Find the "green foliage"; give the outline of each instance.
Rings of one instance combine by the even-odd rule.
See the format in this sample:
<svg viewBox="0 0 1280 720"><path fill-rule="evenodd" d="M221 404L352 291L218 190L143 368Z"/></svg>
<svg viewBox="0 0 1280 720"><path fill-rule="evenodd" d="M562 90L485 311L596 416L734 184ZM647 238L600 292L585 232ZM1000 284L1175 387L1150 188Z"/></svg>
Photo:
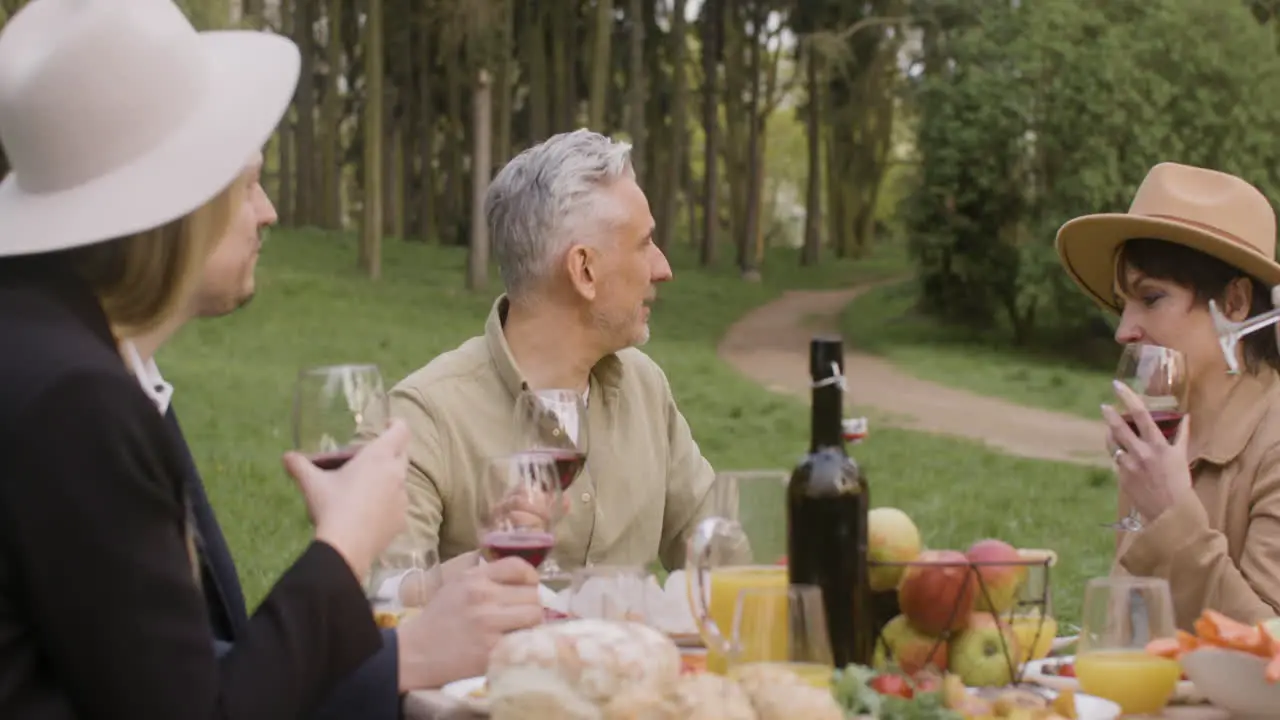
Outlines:
<svg viewBox="0 0 1280 720"><path fill-rule="evenodd" d="M1245 4L1205 0L1037 0L972 4L968 17L949 16L938 46L943 61L917 87L919 170L905 213L921 281L923 309L958 322L988 326L1003 317L1020 343L1039 331L1069 334L1101 329L1096 312L1060 269L1052 246L1056 230L1069 218L1091 212L1125 211L1140 180L1155 163L1170 161L1214 168L1242 176L1269 194L1279 188L1280 146L1272 137L1280 115L1280 98L1274 91L1280 72L1273 32L1259 24Z"/></svg>

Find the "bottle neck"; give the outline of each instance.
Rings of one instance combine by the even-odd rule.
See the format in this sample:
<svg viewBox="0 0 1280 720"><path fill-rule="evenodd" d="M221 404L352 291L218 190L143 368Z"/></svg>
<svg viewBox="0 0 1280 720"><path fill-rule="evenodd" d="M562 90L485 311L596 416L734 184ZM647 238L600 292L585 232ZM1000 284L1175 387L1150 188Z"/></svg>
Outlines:
<svg viewBox="0 0 1280 720"><path fill-rule="evenodd" d="M843 388L837 383L827 383L812 389L811 412L811 440L810 453L824 449L838 449L843 455L845 451L843 436Z"/></svg>

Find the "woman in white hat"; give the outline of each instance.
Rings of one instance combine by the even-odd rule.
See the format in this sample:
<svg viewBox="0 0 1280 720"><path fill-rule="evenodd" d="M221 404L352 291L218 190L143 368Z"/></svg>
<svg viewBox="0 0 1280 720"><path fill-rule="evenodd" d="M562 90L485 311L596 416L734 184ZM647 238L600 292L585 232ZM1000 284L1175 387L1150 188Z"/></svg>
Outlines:
<svg viewBox="0 0 1280 720"><path fill-rule="evenodd" d="M299 52L285 38L256 32L197 33L170 0L33 0L0 30L0 139L14 169L0 186L0 467L0 718L295 718L316 708L335 684L378 650L381 640L359 579L404 524L407 431L398 422L339 471L325 473L295 455L286 458L316 525L315 538L264 600L234 650L218 660L198 579L179 443L128 369L116 342L163 326L188 304L205 261L246 191L240 170L265 142L289 104L299 73Z"/></svg>
<svg viewBox="0 0 1280 720"><path fill-rule="evenodd" d="M1190 380L1188 410L1172 443L1165 440L1136 395L1121 385L1115 388L1124 412L1133 412L1139 432L1133 432L1113 406L1102 407L1118 474L1121 518L1134 508L1142 519L1142 528L1120 542L1118 565L1131 575L1165 577L1171 585L1178 627L1189 630L1204 609L1211 608L1249 624L1280 613L1280 352L1274 332L1249 334L1235 350L1242 374L1230 375L1207 307L1210 299L1235 322L1271 309L1271 290L1280 283L1280 265L1275 261L1276 219L1270 201L1248 182L1225 173L1166 162L1152 168L1139 189L1128 213L1090 215L1068 221L1057 234L1057 251L1068 274L1093 300L1120 317L1115 336L1118 343L1142 343L1174 348L1186 356Z"/></svg>

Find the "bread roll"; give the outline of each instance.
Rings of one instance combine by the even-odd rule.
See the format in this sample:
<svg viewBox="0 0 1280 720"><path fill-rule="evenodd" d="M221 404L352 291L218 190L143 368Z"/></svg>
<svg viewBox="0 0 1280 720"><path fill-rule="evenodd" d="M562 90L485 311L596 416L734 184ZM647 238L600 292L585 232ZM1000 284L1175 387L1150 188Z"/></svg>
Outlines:
<svg viewBox="0 0 1280 720"><path fill-rule="evenodd" d="M499 685L505 674L524 668L539 668L551 671L581 698L602 706L615 695L629 689L650 691L655 695L662 695L679 680L681 668L679 650L664 634L638 623L584 619L547 624L509 634L499 641L491 653L487 677L491 687Z"/></svg>
<svg viewBox="0 0 1280 720"><path fill-rule="evenodd" d="M809 685L770 684L758 688L752 698L759 720L791 720L795 718L803 718L807 720L844 720L844 714L830 691Z"/></svg>
<svg viewBox="0 0 1280 720"><path fill-rule="evenodd" d="M631 687L612 697L603 709L603 720L685 720L685 716L679 713L675 704L669 696L654 694L651 689Z"/></svg>

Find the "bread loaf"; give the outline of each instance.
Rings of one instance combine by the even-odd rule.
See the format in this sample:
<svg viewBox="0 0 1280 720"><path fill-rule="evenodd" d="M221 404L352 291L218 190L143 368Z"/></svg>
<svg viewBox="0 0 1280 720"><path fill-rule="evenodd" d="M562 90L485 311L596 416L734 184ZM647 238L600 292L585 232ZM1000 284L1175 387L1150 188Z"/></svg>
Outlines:
<svg viewBox="0 0 1280 720"><path fill-rule="evenodd" d="M683 676L672 691L678 710L677 716L681 720L757 720L757 715L748 696L737 682L716 674L700 674Z"/></svg>
<svg viewBox="0 0 1280 720"><path fill-rule="evenodd" d="M601 705L625 689L646 690L656 695L664 694L679 679L681 667L679 651L674 642L658 631L638 623L585 619L546 624L509 634L499 641L490 656L487 678L491 688L500 685L504 675L522 669L539 668L551 671L582 699Z"/></svg>
<svg viewBox="0 0 1280 720"><path fill-rule="evenodd" d="M515 669L503 674L499 683L490 684L488 710L489 720L601 720L601 713L596 706L577 696L560 677L550 670L538 668Z"/></svg>

